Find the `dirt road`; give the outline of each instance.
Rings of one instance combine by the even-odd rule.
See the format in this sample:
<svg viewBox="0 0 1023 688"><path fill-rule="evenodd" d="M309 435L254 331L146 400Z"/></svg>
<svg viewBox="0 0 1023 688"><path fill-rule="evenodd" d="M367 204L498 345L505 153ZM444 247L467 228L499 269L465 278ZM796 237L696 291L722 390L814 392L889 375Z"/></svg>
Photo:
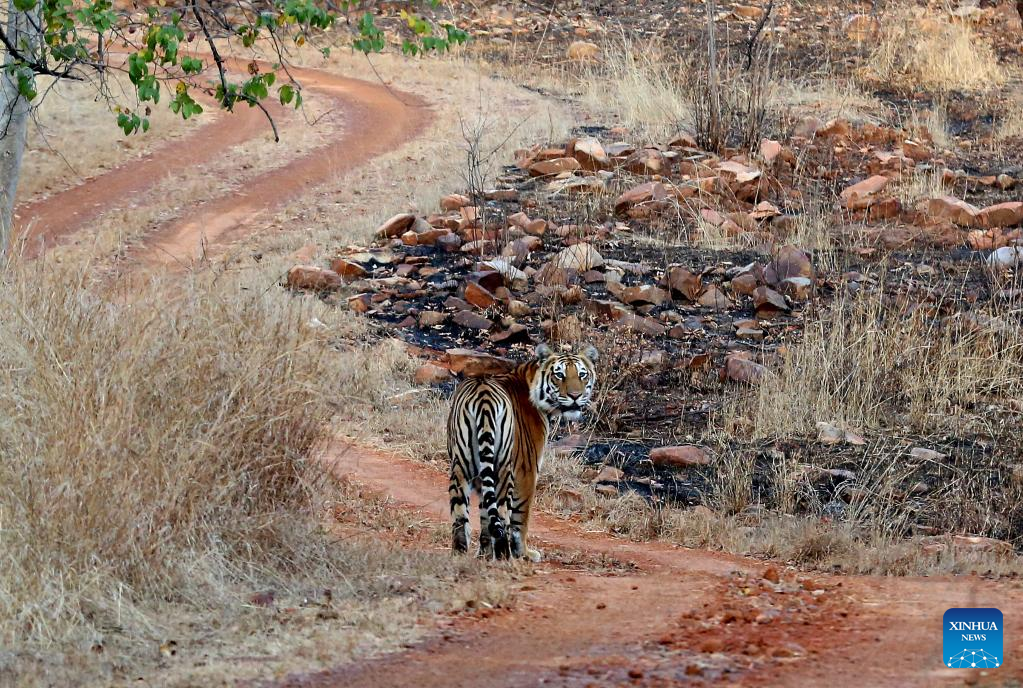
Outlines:
<svg viewBox="0 0 1023 688"><path fill-rule="evenodd" d="M133 256L138 262L152 266L189 265L202 256L216 255L236 240L258 229L274 210L299 197L312 186L334 179L417 137L433 117L429 108L415 95L394 92L383 85L338 76L318 70L290 68L305 90L323 98L334 116L324 121L323 144L281 166L247 181L242 188L226 196L196 205L183 217L167 223L146 234L143 245ZM270 128L263 114L255 108L238 107L233 113L224 113L185 137L62 192L16 208L18 226L26 239L26 253L31 258L69 239L108 209L143 195L168 175L196 169L249 139L266 136ZM280 115L281 106L267 103L272 114ZM340 122L344 126L331 128L330 122Z"/></svg>
<svg viewBox="0 0 1023 688"><path fill-rule="evenodd" d="M537 584L513 610L464 618L408 651L315 674L291 677L274 685L282 687L493 686L651 686L700 685L869 687L965 685L979 678L984 686L1023 678L1023 596L1018 582L993 582L970 577L954 579L876 578L808 575L782 571L774 583L776 565L709 552L683 549L659 543L635 543L581 530L573 524L542 517L531 532L552 557L552 563L542 565ZM432 519L447 521L444 476L424 465L339 443L326 452L335 473L393 498ZM941 626L944 610L956 606L997 606L1006 615L1006 665L985 675L941 667ZM579 556L624 562L622 570L588 572L556 563L560 558L578 562Z"/></svg>

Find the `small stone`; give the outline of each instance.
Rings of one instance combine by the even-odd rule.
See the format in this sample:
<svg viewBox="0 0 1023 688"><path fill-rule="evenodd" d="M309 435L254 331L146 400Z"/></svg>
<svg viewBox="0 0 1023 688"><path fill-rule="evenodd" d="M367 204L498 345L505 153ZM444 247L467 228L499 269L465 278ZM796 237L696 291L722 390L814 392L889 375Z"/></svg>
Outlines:
<svg viewBox="0 0 1023 688"><path fill-rule="evenodd" d="M416 216L411 213L401 213L391 217L382 224L376 231L376 235L382 238L388 238L399 237L411 228L416 220Z"/></svg>
<svg viewBox="0 0 1023 688"><path fill-rule="evenodd" d="M494 324L489 320L470 311L460 311L454 315L453 321L460 326L467 329L489 330Z"/></svg>
<svg viewBox="0 0 1023 688"><path fill-rule="evenodd" d="M476 307L482 309L486 309L491 307L495 304L497 300L493 293L479 284L472 282L467 282L465 286L465 292L464 296L466 301Z"/></svg>
<svg viewBox="0 0 1023 688"><path fill-rule="evenodd" d="M528 169L531 176L552 176L560 174L564 172L572 172L581 168L579 161L574 158L565 157L548 160L544 160L531 164Z"/></svg>
<svg viewBox="0 0 1023 688"><path fill-rule="evenodd" d="M947 458L947 454L932 449L921 447L915 447L910 450L910 456L917 459L925 461L938 461Z"/></svg>
<svg viewBox="0 0 1023 688"><path fill-rule="evenodd" d="M441 198L440 203L440 208L445 211L450 212L459 210L463 207L468 206L472 203L470 198L461 194L449 194Z"/></svg>
<svg viewBox="0 0 1023 688"><path fill-rule="evenodd" d="M429 363L427 363L418 367L414 374L414 382L418 385L430 385L444 382L452 377L451 371L446 368Z"/></svg>
<svg viewBox="0 0 1023 688"><path fill-rule="evenodd" d="M698 299L698 303L702 306L716 310L724 310L732 306L730 299L716 286L710 285Z"/></svg>
<svg viewBox="0 0 1023 688"><path fill-rule="evenodd" d="M611 497L618 496L619 492L618 488L614 485L610 484L599 484L594 489L595 493L602 496Z"/></svg>
<svg viewBox="0 0 1023 688"><path fill-rule="evenodd" d="M765 286L760 286L754 292L754 304L758 318L770 317L777 313L786 313L790 311L790 308L782 295L770 288Z"/></svg>
<svg viewBox="0 0 1023 688"><path fill-rule="evenodd" d="M581 273L604 265L604 259L589 243L578 243L564 249L554 256L550 263L559 268L575 270Z"/></svg>
<svg viewBox="0 0 1023 688"><path fill-rule="evenodd" d="M594 483L607 482L617 482L623 480L625 476L624 472L617 467L604 465L593 480Z"/></svg>
<svg viewBox="0 0 1023 688"><path fill-rule="evenodd" d="M343 281L340 275L334 271L314 266L302 265L296 265L289 269L286 279L286 283L289 288L296 289L319 291L325 291L337 289L342 286Z"/></svg>
<svg viewBox="0 0 1023 688"><path fill-rule="evenodd" d="M419 325L424 328L437 326L443 324L449 317L447 313L426 310L420 313L419 318Z"/></svg>
<svg viewBox="0 0 1023 688"><path fill-rule="evenodd" d="M843 441L845 437L845 433L839 428L831 424L824 422L817 422L818 432L818 441L827 445L833 445Z"/></svg>
<svg viewBox="0 0 1023 688"><path fill-rule="evenodd" d="M655 448L650 451L650 460L655 466L664 467L668 466L675 467L685 467L711 464L711 459L702 448L692 445L685 445L681 446L668 446Z"/></svg>
<svg viewBox="0 0 1023 688"><path fill-rule="evenodd" d="M656 306L660 306L669 298L667 292L657 287L650 285L639 285L641 286L628 287L623 291L621 300L631 305L642 305L647 304Z"/></svg>
<svg viewBox="0 0 1023 688"><path fill-rule="evenodd" d="M731 354L726 357L725 362L724 374L726 378L733 381L754 384L760 381L764 376L768 374L768 369L762 365L736 354Z"/></svg>

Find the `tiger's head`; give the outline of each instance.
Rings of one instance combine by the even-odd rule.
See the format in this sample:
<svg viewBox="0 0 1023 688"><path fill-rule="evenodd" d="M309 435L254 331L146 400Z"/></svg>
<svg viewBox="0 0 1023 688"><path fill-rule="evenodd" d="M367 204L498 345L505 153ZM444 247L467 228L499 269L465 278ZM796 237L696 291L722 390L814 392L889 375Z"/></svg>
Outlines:
<svg viewBox="0 0 1023 688"><path fill-rule="evenodd" d="M552 417L560 417L569 421L578 421L590 402L596 381L595 362L599 356L594 346L586 346L577 354L555 353L547 344L541 344L535 349L539 367L530 387L531 401L540 411Z"/></svg>

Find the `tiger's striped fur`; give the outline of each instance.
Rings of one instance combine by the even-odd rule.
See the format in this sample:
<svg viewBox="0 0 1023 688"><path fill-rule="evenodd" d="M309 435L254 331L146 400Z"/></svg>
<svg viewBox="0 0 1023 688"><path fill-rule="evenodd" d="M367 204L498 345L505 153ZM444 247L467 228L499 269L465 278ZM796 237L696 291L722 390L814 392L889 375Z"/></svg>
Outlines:
<svg viewBox="0 0 1023 688"><path fill-rule="evenodd" d="M526 556L539 561L540 553L527 547L529 519L542 453L548 437L551 421L561 418L577 421L590 402L596 379L595 362L598 352L589 346L580 354L555 354L547 345L539 345L536 359L520 365L508 373L490 377L465 379L455 391L448 420L448 451L451 462L449 492L452 522L452 549L457 552L467 552L470 538L469 506L473 485L477 480L480 499L480 555L501 558Z"/></svg>

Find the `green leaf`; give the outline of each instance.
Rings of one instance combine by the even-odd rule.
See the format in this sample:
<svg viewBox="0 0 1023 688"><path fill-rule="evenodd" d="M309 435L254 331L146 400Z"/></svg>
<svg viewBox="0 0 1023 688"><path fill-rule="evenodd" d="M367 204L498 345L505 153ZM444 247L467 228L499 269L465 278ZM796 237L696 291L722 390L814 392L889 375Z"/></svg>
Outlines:
<svg viewBox="0 0 1023 688"><path fill-rule="evenodd" d="M281 105L288 105L294 98L295 92L293 88L290 84L284 84L279 89L279 97Z"/></svg>
<svg viewBox="0 0 1023 688"><path fill-rule="evenodd" d="M14 5L16 9L22 12L27 12L33 9L36 5L36 0L14 0Z"/></svg>

